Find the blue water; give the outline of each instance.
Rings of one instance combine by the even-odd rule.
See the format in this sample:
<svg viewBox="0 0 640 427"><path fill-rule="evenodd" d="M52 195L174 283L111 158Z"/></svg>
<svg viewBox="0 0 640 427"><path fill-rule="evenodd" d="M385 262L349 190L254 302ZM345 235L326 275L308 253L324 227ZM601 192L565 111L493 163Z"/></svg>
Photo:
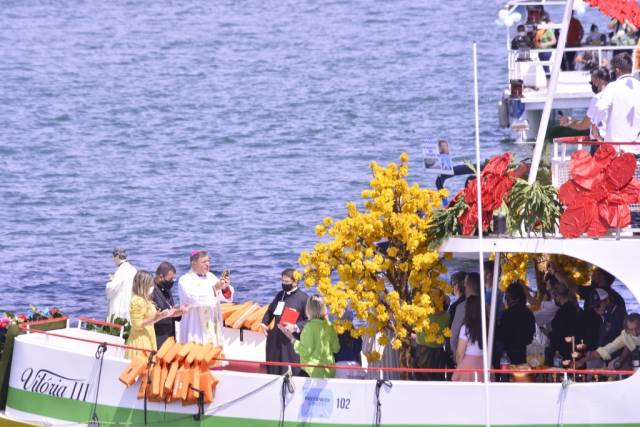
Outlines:
<svg viewBox="0 0 640 427"><path fill-rule="evenodd" d="M502 2L494 1L280 1L134 1L84 2L4 0L0 9L0 252L1 309L26 309L29 303L45 307L56 305L73 315L105 316L104 286L113 266L110 253L115 245L127 247L133 265L152 271L163 259L173 262L182 274L188 269L188 254L194 248L209 248L214 271L229 267L240 299L269 300L279 285L279 271L296 263L298 254L315 243L313 227L326 216L343 216L346 201L357 199L370 178L369 161L394 162L403 150L410 154L411 180L432 187L435 179L421 168L422 142L447 135L455 157L472 159L474 136L471 42L478 42L482 150L486 157L514 147L501 141L510 135L498 129L496 103L506 79L505 34L494 22ZM529 148L515 149L520 158L528 154ZM454 190L462 181L450 180Z"/></svg>

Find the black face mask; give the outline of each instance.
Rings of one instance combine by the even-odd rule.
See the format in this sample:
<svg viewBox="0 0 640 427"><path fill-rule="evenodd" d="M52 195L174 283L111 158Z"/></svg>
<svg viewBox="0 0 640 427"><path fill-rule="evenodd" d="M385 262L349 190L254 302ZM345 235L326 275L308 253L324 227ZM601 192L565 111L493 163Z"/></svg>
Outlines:
<svg viewBox="0 0 640 427"><path fill-rule="evenodd" d="M161 290L166 291L170 291L173 286L175 282L174 280L164 280L159 283Z"/></svg>
<svg viewBox="0 0 640 427"><path fill-rule="evenodd" d="M288 292L292 291L295 286L294 284L289 284L282 282L284 283L281 283L282 288L284 292Z"/></svg>
<svg viewBox="0 0 640 427"><path fill-rule="evenodd" d="M598 88L595 84L591 82L591 84L590 82L591 88L594 94L597 94L599 92Z"/></svg>

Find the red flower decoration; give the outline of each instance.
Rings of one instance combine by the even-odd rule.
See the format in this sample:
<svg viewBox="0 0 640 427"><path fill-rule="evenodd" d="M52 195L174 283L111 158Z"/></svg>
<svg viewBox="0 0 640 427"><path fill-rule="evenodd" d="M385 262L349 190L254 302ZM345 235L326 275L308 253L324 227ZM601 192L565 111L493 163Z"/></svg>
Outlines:
<svg viewBox="0 0 640 427"><path fill-rule="evenodd" d="M576 151L571 158L571 179L561 186L558 193L560 200L567 208L560 218L560 231L563 236L571 238L580 236L584 233L592 237L601 236L607 232L609 227L627 227L630 223L630 214L629 203L640 203L640 183L634 178L636 167L636 160L634 156L628 153L617 154L611 145L603 144L598 150L593 157L583 150Z"/></svg>
<svg viewBox="0 0 640 427"><path fill-rule="evenodd" d="M494 210L500 207L505 196L511 189L515 180L515 172L508 172L508 168L511 160L511 153L506 153L490 159L482 171L481 176L482 191L481 195L482 211L482 230L487 231L492 221ZM465 201L468 206L467 210L460 216L459 220L461 227L461 233L464 235L471 235L475 233L478 225L478 211L477 200L478 186L477 179L473 179L467 185L462 193ZM461 194L459 192L455 199Z"/></svg>

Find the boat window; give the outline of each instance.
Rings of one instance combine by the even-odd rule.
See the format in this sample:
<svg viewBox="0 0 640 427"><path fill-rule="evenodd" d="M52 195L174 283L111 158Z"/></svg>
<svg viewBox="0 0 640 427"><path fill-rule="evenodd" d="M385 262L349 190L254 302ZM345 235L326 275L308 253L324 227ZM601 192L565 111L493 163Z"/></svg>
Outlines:
<svg viewBox="0 0 640 427"><path fill-rule="evenodd" d="M640 365L640 312L637 301L627 286L604 269L569 256L546 254L510 253L501 255L499 275L495 280L499 289L493 299L493 260L484 263L486 304L495 301L495 325L493 333L491 382L556 382L566 380L578 382L596 382L620 380L629 377ZM466 340L461 348L462 336L459 324L477 318L468 314L465 321L458 310L469 310L468 306L459 303L463 298L464 286L456 290L456 281L466 273L478 271L477 261L465 261L453 260L449 268L455 294L449 309L452 320L452 335L458 334L458 339L452 338L444 352L449 365L469 370L482 369L482 361L477 348ZM467 371L466 375L452 374L454 380L460 377L468 381L478 380L479 374ZM424 351L418 347L417 354Z"/></svg>

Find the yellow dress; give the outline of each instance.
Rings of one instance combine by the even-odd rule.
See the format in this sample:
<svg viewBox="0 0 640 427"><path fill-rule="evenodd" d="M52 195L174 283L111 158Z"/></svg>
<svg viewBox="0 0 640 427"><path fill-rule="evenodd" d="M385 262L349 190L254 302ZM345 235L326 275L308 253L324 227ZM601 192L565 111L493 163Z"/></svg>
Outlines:
<svg viewBox="0 0 640 427"><path fill-rule="evenodd" d="M142 326L142 320L156 314L156 309L153 303L149 301L145 301L141 296L133 295L130 304L131 331L126 345L138 348L143 348L153 350L157 350L157 346L155 332L153 324ZM148 353L136 350L127 349L125 355L126 359L132 359L139 354L143 354L146 357Z"/></svg>

